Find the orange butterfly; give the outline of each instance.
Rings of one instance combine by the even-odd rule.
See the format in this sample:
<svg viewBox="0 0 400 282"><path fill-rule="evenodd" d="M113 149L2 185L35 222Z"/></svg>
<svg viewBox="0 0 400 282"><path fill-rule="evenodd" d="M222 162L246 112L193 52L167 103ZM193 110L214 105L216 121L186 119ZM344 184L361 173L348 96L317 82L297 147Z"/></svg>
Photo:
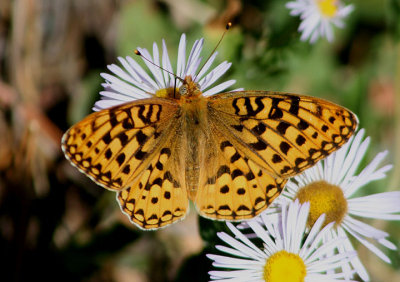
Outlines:
<svg viewBox="0 0 400 282"><path fill-rule="evenodd" d="M358 123L355 115L345 108L321 99L293 94L264 91L239 91L208 95L201 92L207 87L230 65L226 63L217 71L212 71L201 79L215 56L211 57L201 72L196 76L196 71L199 65L202 42L197 40L186 65L181 55L178 59L178 75L184 77L179 88L170 87L174 78L167 71L172 71L168 57L163 56L163 71L151 65L159 65L158 49L154 47L154 61L145 49L141 50L156 80L144 75L144 71L130 60L120 60L128 72L111 65L111 70L123 79L104 74L107 81L105 96L127 99L126 93L153 94L149 97L124 103L108 100L99 101L105 103L109 101L120 104L91 114L70 128L62 138L62 148L66 156L78 169L104 188L117 192L121 208L138 227L148 230L162 227L182 219L188 211L188 199L193 200L201 216L219 220L238 220L249 219L264 211L281 192L288 178L300 173L342 146L354 132ZM211 92L225 88L228 84L215 88ZM96 107L101 108L104 104L98 103Z"/></svg>

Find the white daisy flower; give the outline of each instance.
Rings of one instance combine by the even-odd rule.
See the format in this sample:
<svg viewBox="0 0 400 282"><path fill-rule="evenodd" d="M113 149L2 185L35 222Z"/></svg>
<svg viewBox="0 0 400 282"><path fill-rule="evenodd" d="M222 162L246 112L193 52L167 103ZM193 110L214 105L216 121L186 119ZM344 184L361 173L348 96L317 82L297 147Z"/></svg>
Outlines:
<svg viewBox="0 0 400 282"><path fill-rule="evenodd" d="M134 100L155 97L162 97L164 92L169 88L173 88L176 82L175 88L179 88L182 83L170 73L174 73L180 78L184 79L187 76L192 76L193 80L199 84L204 96L212 95L222 91L233 85L237 81L231 80L222 83L210 89L210 86L226 72L230 68L231 63L224 61L212 70L209 70L217 55L217 52L213 53L202 69L198 70L202 60L200 55L203 45L204 39L196 40L186 61L186 35L182 34L179 45L176 73L174 71L171 64L165 42L166 41L162 40L162 52L161 59L157 43L153 43L153 56L151 56L148 50L143 48L138 48L144 62L148 68L150 74L139 65L132 57L128 56L126 58L118 57L123 69L115 64L109 65L108 68L113 74L103 73L100 75L107 81L102 84L104 91L100 92L102 98L95 103L93 110L97 111ZM162 66L163 70L156 66Z"/></svg>
<svg viewBox="0 0 400 282"><path fill-rule="evenodd" d="M340 28L344 27L343 19L349 15L354 9L354 5L345 5L339 0L297 0L286 3L286 7L291 10L290 13L293 16L299 16L302 21L298 29L301 33L301 40L305 41L309 40L312 44L320 37L326 37L328 41L332 41L334 37L333 34L332 25Z"/></svg>
<svg viewBox="0 0 400 282"><path fill-rule="evenodd" d="M378 168L380 164L388 152L380 152L359 174L355 173L366 151L370 141L369 137L362 141L364 132L363 128L340 149L321 161L315 166L288 181L286 188L279 199L280 203L297 198L302 202L310 202L311 206L308 226L312 226L322 213L326 215L326 222L335 223L334 228L324 235L324 240L328 241L334 238L347 236L353 237L386 262L390 264L390 259L370 241L395 251L396 246L386 239L390 235L355 218L367 218L393 220L400 220L400 191L381 193L365 196L357 197L353 195L368 183L386 177L386 172L391 169L393 165L388 165ZM350 265L346 263L342 263L342 267L346 272L352 266L363 280L368 281L369 277L367 271L357 256L350 261ZM348 237L339 248L340 253L355 250Z"/></svg>
<svg viewBox="0 0 400 282"><path fill-rule="evenodd" d="M305 234L310 205L306 203L302 205L295 201L283 207L279 222L271 222L266 214L261 215L261 224L254 220L247 222L259 240L264 244L262 250L250 239L230 223L226 223L236 238L234 238L223 232L218 233L219 238L227 243L230 247L217 245L216 249L229 255L225 256L210 254L206 255L213 261L213 267L231 269L231 271L225 270L217 270L209 272L211 280L218 281L267 281L271 282L290 281L340 281L353 275L350 269L348 273L333 271L339 266L341 261L346 261L350 257L355 256L354 252L336 254L332 254L342 239L336 238L322 245L322 238L326 237L332 227L333 223L327 225L320 231L326 216L322 215L316 222L308 234Z"/></svg>

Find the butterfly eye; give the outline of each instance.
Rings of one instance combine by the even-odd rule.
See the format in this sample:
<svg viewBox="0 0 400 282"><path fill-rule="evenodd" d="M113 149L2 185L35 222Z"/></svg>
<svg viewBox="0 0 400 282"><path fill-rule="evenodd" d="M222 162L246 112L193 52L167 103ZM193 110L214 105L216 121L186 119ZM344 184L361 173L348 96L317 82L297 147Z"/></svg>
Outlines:
<svg viewBox="0 0 400 282"><path fill-rule="evenodd" d="M182 85L179 89L179 91L180 95L185 96L183 95L187 95L187 86L186 85Z"/></svg>

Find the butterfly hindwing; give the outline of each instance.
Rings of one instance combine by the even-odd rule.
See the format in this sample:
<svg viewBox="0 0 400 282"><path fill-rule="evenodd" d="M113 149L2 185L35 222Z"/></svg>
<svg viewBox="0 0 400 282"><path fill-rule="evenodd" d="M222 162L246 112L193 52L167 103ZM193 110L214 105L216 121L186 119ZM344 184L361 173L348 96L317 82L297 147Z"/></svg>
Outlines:
<svg viewBox="0 0 400 282"><path fill-rule="evenodd" d="M196 207L201 215L209 218L223 220L240 220L252 218L266 209L281 192L286 182L286 179L275 177L246 156L226 138L219 130L219 124L210 123L211 140L207 147L210 153L200 169L199 186L195 200Z"/></svg>
<svg viewBox="0 0 400 282"><path fill-rule="evenodd" d="M141 100L117 106L91 114L68 130L64 135L62 141L62 148L67 158L80 170L100 185L111 190L120 190L129 186L147 167L151 161L157 149L167 141L170 130L174 125L174 117L179 108L177 104L168 100L155 98Z"/></svg>
<svg viewBox="0 0 400 282"><path fill-rule="evenodd" d="M188 210L188 200L184 177L177 165L181 163L179 156L172 146L161 148L153 159L151 163L130 187L119 192L117 196L122 211L126 213L133 223L143 229L156 229L182 219L186 214Z"/></svg>
<svg viewBox="0 0 400 282"><path fill-rule="evenodd" d="M295 175L308 168L343 145L354 132L357 125L357 118L353 113L342 107L321 99L293 94L259 91L238 92L224 93L212 96L209 100L209 116L218 123L226 138L236 146L243 150L244 154L273 175L286 178Z"/></svg>

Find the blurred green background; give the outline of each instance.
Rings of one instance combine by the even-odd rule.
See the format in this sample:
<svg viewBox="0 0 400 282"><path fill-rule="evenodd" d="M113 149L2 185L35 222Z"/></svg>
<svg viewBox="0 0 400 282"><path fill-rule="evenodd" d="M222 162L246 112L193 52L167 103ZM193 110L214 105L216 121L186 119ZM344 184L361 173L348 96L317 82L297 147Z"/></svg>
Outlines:
<svg viewBox="0 0 400 282"><path fill-rule="evenodd" d="M219 39L227 22L232 21L234 25L218 49L218 61L228 60L234 64L223 79L237 79L234 88L286 91L325 98L347 107L356 113L372 141L364 164L368 163L379 151L390 150L386 163L395 164L387 179L369 184L363 193L373 193L400 189L400 153L398 144L400 140L400 0L366 0L346 1L355 5L355 10L346 20L345 29L335 29L335 39L332 44L323 39L312 45L299 41L298 18L290 16L284 1L190 0L135 1L131 0L0 0L0 257L1 281L55 280L68 281L207 281L211 263L204 254L215 251L216 231L225 229L223 224L198 218L193 208L185 220L156 232L138 231L121 212L112 192L105 191L80 173L65 160L60 149L60 140L63 132L90 112L94 102L98 99L102 81L99 73L106 71L106 64L117 63L117 56L132 55L137 46L151 49L154 41L160 44L163 37L166 41L170 56L174 62L181 33L187 33L189 47L198 38L205 37L203 57L207 57ZM386 251L394 265L387 265L361 246L359 253L373 281L400 281L400 251ZM370 221L373 225L390 233L390 240L400 247L400 222Z"/></svg>

